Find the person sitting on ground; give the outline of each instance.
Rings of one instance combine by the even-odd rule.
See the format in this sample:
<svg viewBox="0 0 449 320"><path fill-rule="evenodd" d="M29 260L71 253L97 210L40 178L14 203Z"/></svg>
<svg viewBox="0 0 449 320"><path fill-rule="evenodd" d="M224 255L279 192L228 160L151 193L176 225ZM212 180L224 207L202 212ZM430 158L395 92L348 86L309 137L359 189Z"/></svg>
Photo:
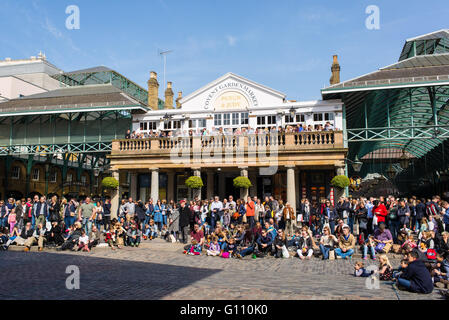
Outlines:
<svg viewBox="0 0 449 320"><path fill-rule="evenodd" d="M109 230L105 233L105 242L108 243L109 247L111 247L112 250L116 250L115 249L114 245L116 244L116 235L114 226L112 224L109 226Z"/></svg>
<svg viewBox="0 0 449 320"><path fill-rule="evenodd" d="M84 229L81 231L81 235L78 240L78 250L76 251L81 251L79 250L90 252L90 250L88 246L89 242L89 238Z"/></svg>
<svg viewBox="0 0 449 320"><path fill-rule="evenodd" d="M350 229L348 225L344 225L343 228L343 234L339 237L338 242L339 247L335 250L335 254L339 257L343 258L344 259L351 258L354 252L355 245L356 241L355 237L350 233Z"/></svg>
<svg viewBox="0 0 449 320"><path fill-rule="evenodd" d="M191 239L197 240L196 241L197 243L200 248L203 246L205 239L203 231L200 228L198 224L194 224L194 227L190 234Z"/></svg>
<svg viewBox="0 0 449 320"><path fill-rule="evenodd" d="M63 234L62 236L63 231L59 222L55 220L51 222L51 229L49 230L48 231L46 235L47 239L47 245L61 246L64 242Z"/></svg>
<svg viewBox="0 0 449 320"><path fill-rule="evenodd" d="M282 229L280 229L275 239L274 240L274 252L275 258L280 258L285 257L283 258L288 258L289 256L287 249L287 239L285 233Z"/></svg>
<svg viewBox="0 0 449 320"><path fill-rule="evenodd" d="M434 249L434 241L431 236L431 231L424 231L422 234L422 236L418 243L418 247L421 252L426 253L428 249Z"/></svg>
<svg viewBox="0 0 449 320"><path fill-rule="evenodd" d="M137 224L133 224L129 230L127 232L128 245L132 247L137 247L140 245L141 239L141 231L137 228Z"/></svg>
<svg viewBox="0 0 449 320"><path fill-rule="evenodd" d="M374 235L374 240L377 244L375 248L377 252L382 253L388 253L393 243L393 238L391 233L390 230L386 229L386 225L385 222L380 222L378 225L379 228L375 230Z"/></svg>
<svg viewBox="0 0 449 320"><path fill-rule="evenodd" d="M235 255L236 257L241 259L247 255L252 254L255 250L255 240L254 242L255 237L252 232L246 232L242 240L238 246ZM260 234L259 237L261 236Z"/></svg>
<svg viewBox="0 0 449 320"><path fill-rule="evenodd" d="M319 247L323 257L322 259L325 260L329 259L329 254L331 250L334 250L334 248L337 244L338 243L338 239L332 234L331 234L329 226L325 226L323 229L323 234L320 240L320 245Z"/></svg>
<svg viewBox="0 0 449 320"><path fill-rule="evenodd" d="M32 223L31 222L27 222L20 232L20 236L17 236L11 244L15 243L16 244L19 246L24 246L26 240L31 237L33 236L34 230L32 227Z"/></svg>
<svg viewBox="0 0 449 320"><path fill-rule="evenodd" d="M261 256L266 256L270 251L271 253L273 240L271 233L267 232L267 230L263 229L261 233L261 234L256 241L256 242L258 246L258 250L261 254Z"/></svg>
<svg viewBox="0 0 449 320"><path fill-rule="evenodd" d="M184 250L184 254L193 255L200 255L201 253L201 247L194 238L193 240L192 238L192 243L189 245L188 245L186 250Z"/></svg>
<svg viewBox="0 0 449 320"><path fill-rule="evenodd" d="M422 261L418 260L419 256L416 251L408 252L408 266L403 272L397 279L397 284L400 289L405 289L412 292L419 293L430 294L433 290L433 284L431 276L428 270L425 265Z"/></svg>
<svg viewBox="0 0 449 320"><path fill-rule="evenodd" d="M95 247L99 244L101 239L101 235L100 230L98 230L97 226L93 225L91 231L88 236L89 236L89 242L88 247L90 250L94 247Z"/></svg>
<svg viewBox="0 0 449 320"><path fill-rule="evenodd" d="M393 268L386 254L383 254L379 256L379 279L383 281L391 281L393 277Z"/></svg>
<svg viewBox="0 0 449 320"><path fill-rule="evenodd" d="M306 258L310 260L313 254L313 244L312 239L310 236L306 227L302 227L301 232L301 236L296 243L298 257L302 260L306 259Z"/></svg>
<svg viewBox="0 0 449 320"><path fill-rule="evenodd" d="M149 226L148 223L145 227L144 237L145 239L147 238L150 240L157 238L158 234L158 228L153 219L152 218L149 222Z"/></svg>
<svg viewBox="0 0 449 320"><path fill-rule="evenodd" d="M46 231L42 223L39 223L36 230L34 230L32 237L28 238L24 243L25 247L24 251L30 251L31 246L35 244L36 242L38 245L38 251L43 251L45 237Z"/></svg>
<svg viewBox="0 0 449 320"><path fill-rule="evenodd" d="M206 252L207 255L210 256L219 256L221 252L221 250L220 245L218 241L218 237L216 236L214 236L212 242Z"/></svg>

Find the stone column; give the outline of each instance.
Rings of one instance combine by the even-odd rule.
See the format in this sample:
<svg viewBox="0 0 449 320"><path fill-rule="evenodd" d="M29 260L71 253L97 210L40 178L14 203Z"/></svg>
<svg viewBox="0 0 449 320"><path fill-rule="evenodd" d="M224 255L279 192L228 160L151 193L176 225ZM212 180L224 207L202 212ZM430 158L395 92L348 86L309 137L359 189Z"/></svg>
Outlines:
<svg viewBox="0 0 449 320"><path fill-rule="evenodd" d="M240 190L240 198L244 200L246 200L248 196L248 189L242 188ZM247 177L248 177L248 167L239 167L240 171L240 176Z"/></svg>
<svg viewBox="0 0 449 320"><path fill-rule="evenodd" d="M120 203L120 196L119 187L115 190L111 191L111 219L116 218L117 218L117 213ZM119 186L120 184L120 177L119 172L118 170L114 170L113 172L112 170L112 177L119 181Z"/></svg>
<svg viewBox="0 0 449 320"><path fill-rule="evenodd" d="M287 170L287 201L293 208L296 213L296 205L295 207L296 201L296 196L295 175L295 166L286 166Z"/></svg>
<svg viewBox="0 0 449 320"><path fill-rule="evenodd" d="M301 199L302 199L302 191L300 185L300 171L298 168L295 173L295 188L296 190L295 194L296 198L296 202L295 204L297 209L299 207Z"/></svg>
<svg viewBox="0 0 449 320"><path fill-rule="evenodd" d="M197 198L197 199L201 200L201 189L193 189L193 199ZM197 177L201 177L201 173L200 168L192 168L193 170L193 175Z"/></svg>
<svg viewBox="0 0 449 320"><path fill-rule="evenodd" d="M175 176L175 172L173 171L169 171L167 174L167 202L172 201L170 200L175 200L174 189Z"/></svg>
<svg viewBox="0 0 449 320"><path fill-rule="evenodd" d="M225 196L225 175L222 171L218 171L218 185L219 183L218 190L218 195L221 201Z"/></svg>
<svg viewBox="0 0 449 320"><path fill-rule="evenodd" d="M138 200L137 197L137 183L138 185L137 177L137 173L130 173L130 196L131 196L133 200Z"/></svg>
<svg viewBox="0 0 449 320"><path fill-rule="evenodd" d="M151 171L151 198L153 199L153 203L156 203L159 198L159 169L157 168L152 168Z"/></svg>
<svg viewBox="0 0 449 320"><path fill-rule="evenodd" d="M214 173L212 170L208 170L207 173L207 181L206 186L207 190L207 194L206 196L208 200L212 198L214 195Z"/></svg>
<svg viewBox="0 0 449 320"><path fill-rule="evenodd" d="M252 184L252 186L249 190L249 195L253 197L253 196L257 196L257 176L256 172L250 172L249 177Z"/></svg>

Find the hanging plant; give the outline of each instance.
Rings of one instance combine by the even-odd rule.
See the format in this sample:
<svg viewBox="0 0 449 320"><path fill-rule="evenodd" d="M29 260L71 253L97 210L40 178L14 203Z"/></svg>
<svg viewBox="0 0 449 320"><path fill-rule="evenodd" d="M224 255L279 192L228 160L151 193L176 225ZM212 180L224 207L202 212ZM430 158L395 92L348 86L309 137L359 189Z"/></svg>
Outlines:
<svg viewBox="0 0 449 320"><path fill-rule="evenodd" d="M240 177L236 177L233 181L233 186L237 188L242 188L247 189L251 187L252 186L251 182L248 177L242 176L238 176Z"/></svg>
<svg viewBox="0 0 449 320"><path fill-rule="evenodd" d="M118 188L119 184L118 180L113 177L104 177L101 183L103 188L110 190L115 190Z"/></svg>
<svg viewBox="0 0 449 320"><path fill-rule="evenodd" d="M337 175L339 176L335 176L331 181L331 185L334 187L341 189L343 189L349 186L350 184L350 182L349 178L343 175Z"/></svg>
<svg viewBox="0 0 449 320"><path fill-rule="evenodd" d="M185 185L188 187L192 189L201 189L203 186L204 185L202 180L201 177L197 176L190 176L187 180L186 178Z"/></svg>

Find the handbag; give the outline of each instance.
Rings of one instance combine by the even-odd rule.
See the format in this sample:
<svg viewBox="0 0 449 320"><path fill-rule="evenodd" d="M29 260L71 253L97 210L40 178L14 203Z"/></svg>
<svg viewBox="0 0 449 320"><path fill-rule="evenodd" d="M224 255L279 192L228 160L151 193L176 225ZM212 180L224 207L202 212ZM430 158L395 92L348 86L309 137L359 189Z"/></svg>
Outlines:
<svg viewBox="0 0 449 320"><path fill-rule="evenodd" d="M289 254L288 250L284 244L282 247L282 254L283 258L289 258L290 254Z"/></svg>
<svg viewBox="0 0 449 320"><path fill-rule="evenodd" d="M392 247L392 244L390 243L386 243L383 249L384 254L385 253L388 253Z"/></svg>
<svg viewBox="0 0 449 320"><path fill-rule="evenodd" d="M385 244L383 243L378 243L375 248L375 250L379 252L383 251L383 250L385 246Z"/></svg>
<svg viewBox="0 0 449 320"><path fill-rule="evenodd" d="M247 223L247 219L246 212L243 216L242 221L243 223Z"/></svg>
<svg viewBox="0 0 449 320"><path fill-rule="evenodd" d="M330 250L329 253L329 260L335 260L335 251L334 250Z"/></svg>

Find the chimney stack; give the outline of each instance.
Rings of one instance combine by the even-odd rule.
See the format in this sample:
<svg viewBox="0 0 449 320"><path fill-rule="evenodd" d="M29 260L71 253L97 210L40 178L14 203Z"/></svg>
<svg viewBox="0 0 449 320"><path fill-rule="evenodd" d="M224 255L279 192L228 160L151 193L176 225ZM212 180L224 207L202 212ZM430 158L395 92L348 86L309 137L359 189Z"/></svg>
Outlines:
<svg viewBox="0 0 449 320"><path fill-rule="evenodd" d="M331 67L332 76L331 76L330 80L330 84L333 85L340 83L340 66L338 61L338 57L339 56L335 55L333 57L333 63Z"/></svg>
<svg viewBox="0 0 449 320"><path fill-rule="evenodd" d="M159 84L157 80L157 73L151 70L150 74L150 78L147 83L148 85L148 107L152 109L153 110L157 110L158 108L158 92Z"/></svg>
<svg viewBox="0 0 449 320"><path fill-rule="evenodd" d="M173 100L174 94L172 88L172 82L167 82L167 87L165 91L165 104L164 108L167 109L173 109Z"/></svg>
<svg viewBox="0 0 449 320"><path fill-rule="evenodd" d="M181 106L180 100L182 99L182 93L180 90L178 93L178 96L176 100L176 108L180 108Z"/></svg>

